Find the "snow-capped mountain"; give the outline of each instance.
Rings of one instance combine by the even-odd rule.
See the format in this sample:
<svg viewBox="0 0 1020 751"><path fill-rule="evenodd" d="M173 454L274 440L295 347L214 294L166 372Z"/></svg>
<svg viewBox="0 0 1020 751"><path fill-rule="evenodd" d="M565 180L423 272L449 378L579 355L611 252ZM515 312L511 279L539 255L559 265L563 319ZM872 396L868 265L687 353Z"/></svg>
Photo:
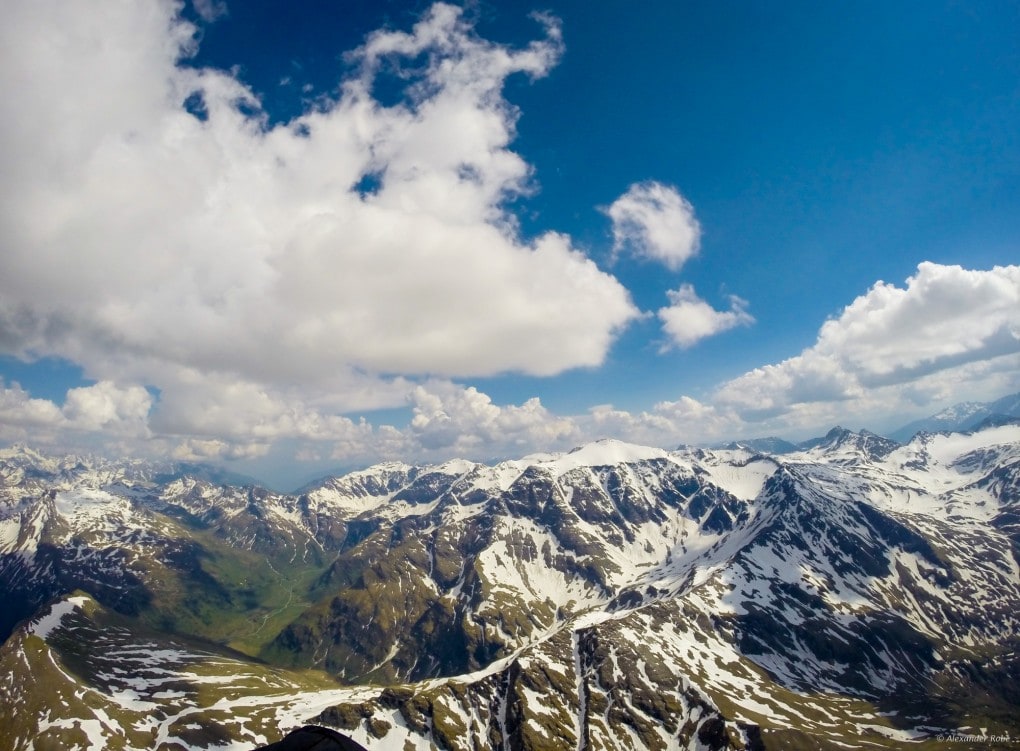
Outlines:
<svg viewBox="0 0 1020 751"><path fill-rule="evenodd" d="M906 443L916 434L922 432L957 432L973 430L988 418L1020 418L1020 393L1015 393L991 402L961 402L928 417L910 423L890 433L888 437Z"/></svg>
<svg viewBox="0 0 1020 751"><path fill-rule="evenodd" d="M66 744L72 738L110 748L209 747L251 748L309 720L337 726L371 749L456 749L897 748L945 733L1001 735L1020 732L1020 425L1004 424L965 434L921 434L905 446L869 433L837 429L800 452L769 455L742 448L662 450L603 440L560 455L535 455L490 466L458 460L426 468L390 463L319 483L296 497L225 485L137 465L49 459L24 450L0 455L0 583L20 622L1 652L0 726L18 728L0 748L29 748L33 739Z"/></svg>

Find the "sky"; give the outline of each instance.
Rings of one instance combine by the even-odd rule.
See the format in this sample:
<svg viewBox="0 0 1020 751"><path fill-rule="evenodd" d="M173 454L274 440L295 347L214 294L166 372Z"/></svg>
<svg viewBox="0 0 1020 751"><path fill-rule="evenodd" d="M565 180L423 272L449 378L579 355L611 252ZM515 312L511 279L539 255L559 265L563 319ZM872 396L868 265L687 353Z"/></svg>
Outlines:
<svg viewBox="0 0 1020 751"><path fill-rule="evenodd" d="M1020 390L1020 6L1013 2L642 2L562 0L445 3L351 0L143 0L14 0L5 5L0 47L0 444L223 464L287 491L317 476L385 461L495 460L569 448L604 437L669 448L764 436L803 440L839 425L885 432L964 400L988 401Z"/></svg>

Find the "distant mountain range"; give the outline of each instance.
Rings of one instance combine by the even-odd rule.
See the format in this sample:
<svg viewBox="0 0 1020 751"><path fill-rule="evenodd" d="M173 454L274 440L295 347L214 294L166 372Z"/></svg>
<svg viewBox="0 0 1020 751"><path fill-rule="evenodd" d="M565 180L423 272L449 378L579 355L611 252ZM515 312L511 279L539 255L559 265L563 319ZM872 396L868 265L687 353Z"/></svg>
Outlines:
<svg viewBox="0 0 1020 751"><path fill-rule="evenodd" d="M927 418L912 422L890 433L888 437L903 443L907 442L916 434L922 431L932 433L945 431L956 432L972 430L980 425L985 420L1004 417L1011 418L1020 418L1020 393L1016 393L991 402L962 402Z"/></svg>
<svg viewBox="0 0 1020 751"><path fill-rule="evenodd" d="M968 433L922 433L906 444L840 427L795 452L743 447L670 451L609 441L490 466L459 460L429 467L390 463L326 480L293 496L226 482L194 467L47 456L23 447L0 451L0 637L0 751L51 748L158 749L252 749L310 721L337 727L370 749L612 749L896 749L953 736L983 736L982 749L1020 729L1020 425L992 421Z"/></svg>
<svg viewBox="0 0 1020 751"><path fill-rule="evenodd" d="M1020 417L1020 392L989 402L962 402L926 418L919 419L890 432L886 437L902 444L908 443L917 433L964 432L975 429L985 421L1006 421ZM787 454L820 445L829 439L829 435L796 443L776 437L755 438L720 444L718 448L736 449L741 447L770 454Z"/></svg>

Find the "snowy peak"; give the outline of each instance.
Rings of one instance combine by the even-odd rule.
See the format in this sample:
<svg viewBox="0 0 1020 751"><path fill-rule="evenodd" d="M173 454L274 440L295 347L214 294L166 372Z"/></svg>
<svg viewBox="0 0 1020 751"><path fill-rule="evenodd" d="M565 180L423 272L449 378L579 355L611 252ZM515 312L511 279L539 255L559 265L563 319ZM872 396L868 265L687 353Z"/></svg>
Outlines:
<svg viewBox="0 0 1020 751"><path fill-rule="evenodd" d="M610 466L666 458L668 454L665 450L627 443L613 439L602 439L576 448L567 453L556 458L551 459L550 463L560 466Z"/></svg>
<svg viewBox="0 0 1020 751"><path fill-rule="evenodd" d="M377 508L418 476L419 470L409 465L391 462L375 466L339 477L328 478L305 489L304 496L323 506L333 506L346 516L352 516L370 509Z"/></svg>
<svg viewBox="0 0 1020 751"><path fill-rule="evenodd" d="M991 418L1020 418L1020 393L1015 393L991 402L961 402L928 417L910 423L890 433L890 437L906 443L918 432L962 432L976 429L984 420Z"/></svg>
<svg viewBox="0 0 1020 751"><path fill-rule="evenodd" d="M872 460L880 460L900 446L898 442L867 431L855 432L837 425L823 437L800 444L807 452L817 457L840 458L848 461L857 459Z"/></svg>
<svg viewBox="0 0 1020 751"><path fill-rule="evenodd" d="M980 402L961 402L950 407L932 416L932 419L951 424L959 424L975 418L975 416L988 413L988 405Z"/></svg>

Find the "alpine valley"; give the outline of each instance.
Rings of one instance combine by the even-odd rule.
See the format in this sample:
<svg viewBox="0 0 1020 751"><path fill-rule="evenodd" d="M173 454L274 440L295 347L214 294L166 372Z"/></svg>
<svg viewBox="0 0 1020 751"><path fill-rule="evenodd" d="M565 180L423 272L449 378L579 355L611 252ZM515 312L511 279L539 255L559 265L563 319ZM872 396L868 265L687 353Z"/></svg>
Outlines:
<svg viewBox="0 0 1020 751"><path fill-rule="evenodd" d="M23 446L0 451L0 636L0 749L250 749L278 740L291 728L311 722L338 728L371 750L496 749L584 751L695 749L854 749L1017 748L1020 722L1020 421L991 418L967 432L919 433L905 443L839 428L798 450L770 454L751 447L656 449L602 440L563 454L531 456L490 466L460 460L422 468L392 462L317 483L299 494L281 495L194 467L43 455Z"/></svg>

